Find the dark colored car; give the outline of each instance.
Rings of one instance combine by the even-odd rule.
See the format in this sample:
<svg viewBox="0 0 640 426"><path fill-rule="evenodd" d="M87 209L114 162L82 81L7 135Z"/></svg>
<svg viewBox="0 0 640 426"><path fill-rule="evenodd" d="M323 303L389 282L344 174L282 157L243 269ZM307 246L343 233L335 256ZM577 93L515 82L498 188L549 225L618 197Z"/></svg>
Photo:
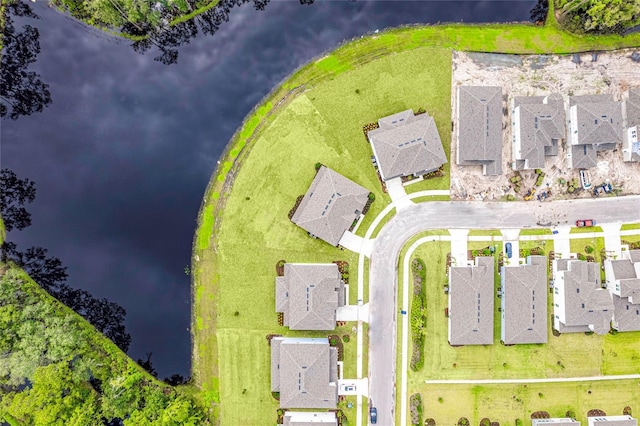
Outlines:
<svg viewBox="0 0 640 426"><path fill-rule="evenodd" d="M512 256L512 244L509 242L508 241L505 245L505 249L507 257L507 258L511 258Z"/></svg>
<svg viewBox="0 0 640 426"><path fill-rule="evenodd" d="M370 423L372 424L376 424L377 422L377 409L374 407L370 407L369 413L370 415Z"/></svg>

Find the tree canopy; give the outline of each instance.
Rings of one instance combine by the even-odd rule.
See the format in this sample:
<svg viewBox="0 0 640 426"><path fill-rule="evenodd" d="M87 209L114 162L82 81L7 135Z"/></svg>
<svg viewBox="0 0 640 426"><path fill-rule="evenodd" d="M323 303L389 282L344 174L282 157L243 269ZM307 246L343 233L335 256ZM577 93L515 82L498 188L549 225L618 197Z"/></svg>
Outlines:
<svg viewBox="0 0 640 426"><path fill-rule="evenodd" d="M570 29L588 32L608 33L613 32L622 32L632 26L640 24L640 0L556 0L556 7L559 12L559 21Z"/></svg>
<svg viewBox="0 0 640 426"><path fill-rule="evenodd" d="M155 379L130 359L111 342L99 334L80 317L41 290L24 272L4 263L0 268L0 360L0 423L10 420L12 424L93 425L197 425L208 424L207 415L195 402Z"/></svg>

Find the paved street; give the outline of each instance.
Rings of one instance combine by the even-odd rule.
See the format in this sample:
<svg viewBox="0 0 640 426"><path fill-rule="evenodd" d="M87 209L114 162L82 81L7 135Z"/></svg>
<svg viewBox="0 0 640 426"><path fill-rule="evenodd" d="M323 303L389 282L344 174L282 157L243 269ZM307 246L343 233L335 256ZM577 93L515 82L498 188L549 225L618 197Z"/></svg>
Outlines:
<svg viewBox="0 0 640 426"><path fill-rule="evenodd" d="M640 196L612 198L558 201L551 203L517 202L433 202L416 204L399 211L381 230L373 245L370 264L369 285L370 316L369 329L370 346L369 359L369 395L373 404L378 410L378 424L391 425L395 423L396 374L395 369L396 356L397 268L399 254L407 239L423 230L456 228L479 229L547 227L574 224L577 219L594 218L599 224L640 222Z"/></svg>

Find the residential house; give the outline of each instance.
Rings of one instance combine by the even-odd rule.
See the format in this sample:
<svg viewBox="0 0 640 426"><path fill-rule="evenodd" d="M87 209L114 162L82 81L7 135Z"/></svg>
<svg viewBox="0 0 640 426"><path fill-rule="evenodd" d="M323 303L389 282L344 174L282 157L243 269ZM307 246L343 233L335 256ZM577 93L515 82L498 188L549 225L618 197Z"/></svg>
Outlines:
<svg viewBox="0 0 640 426"><path fill-rule="evenodd" d="M304 229L312 236L319 238L337 247L342 236L360 216L368 200L369 191L338 173L324 166L321 166L300 204L291 218L292 222Z"/></svg>
<svg viewBox="0 0 640 426"><path fill-rule="evenodd" d="M502 289L501 306L501 341L505 344L535 344L547 342L547 258L543 256L527 256L527 264L513 267L501 267L501 285Z"/></svg>
<svg viewBox="0 0 640 426"><path fill-rule="evenodd" d="M380 175L383 181L403 176L418 176L439 169L447 160L434 119L427 114L414 115L413 111L410 109L382 118L378 120L379 128L369 131L367 135L372 147Z"/></svg>
<svg viewBox="0 0 640 426"><path fill-rule="evenodd" d="M640 330L640 250L632 250L628 251L623 251L623 258L615 260L607 258L604 262L606 278L606 285L612 296L614 304L614 312L612 324L613 328L619 331L636 331Z"/></svg>
<svg viewBox="0 0 640 426"><path fill-rule="evenodd" d="M276 277L276 311L284 314L284 325L293 330L334 330L336 323L336 309L345 304L345 285L336 264L301 264L285 263L284 268L284 275Z"/></svg>
<svg viewBox="0 0 640 426"><path fill-rule="evenodd" d="M579 332L587 332L592 331L598 334L605 334L609 331L614 308L612 299L609 292L601 287L599 264L572 259L560 259L553 262L554 295L554 328L562 333Z"/></svg>
<svg viewBox="0 0 640 426"><path fill-rule="evenodd" d="M332 409L336 408L338 396L338 371L337 362L338 358L337 349L330 346L327 338L294 338L276 337L271 340L271 391L280 393L280 408L303 408Z"/></svg>
<svg viewBox="0 0 640 426"><path fill-rule="evenodd" d="M283 426L313 426L317 425L330 426L338 426L338 421L335 412L296 412L288 411L284 413Z"/></svg>
<svg viewBox="0 0 640 426"><path fill-rule="evenodd" d="M502 138L503 124L502 91L501 87L485 86L460 86L457 90L457 121L455 125L456 155L456 164L462 166L482 165L484 175L502 175Z"/></svg>
<svg viewBox="0 0 640 426"><path fill-rule="evenodd" d="M512 101L512 145L513 161L512 166L514 170L545 168L545 156L558 156L558 143L565 138L565 115L564 102L562 96L558 94L553 94L548 96L541 96L515 97Z"/></svg>
<svg viewBox="0 0 640 426"><path fill-rule="evenodd" d="M567 155L570 168L586 169L596 166L598 151L615 149L618 145L622 143L623 135L622 104L613 100L612 95L587 95L570 97L569 120L569 132L568 141L569 149Z"/></svg>
<svg viewBox="0 0 640 426"><path fill-rule="evenodd" d="M548 418L546 419L532 419L532 426L580 426L580 422L574 419L570 418Z"/></svg>
<svg viewBox="0 0 640 426"><path fill-rule="evenodd" d="M600 416L588 417L588 426L637 426L637 420L629 415L622 415L620 416Z"/></svg>
<svg viewBox="0 0 640 426"><path fill-rule="evenodd" d="M623 157L624 161L632 162L636 162L640 161L640 88L633 88L628 91L627 98L625 102L626 116L626 125L625 140L623 148Z"/></svg>
<svg viewBox="0 0 640 426"><path fill-rule="evenodd" d="M494 257L476 257L474 266L454 267L449 267L448 332L448 341L452 346L466 345L493 344L494 284Z"/></svg>

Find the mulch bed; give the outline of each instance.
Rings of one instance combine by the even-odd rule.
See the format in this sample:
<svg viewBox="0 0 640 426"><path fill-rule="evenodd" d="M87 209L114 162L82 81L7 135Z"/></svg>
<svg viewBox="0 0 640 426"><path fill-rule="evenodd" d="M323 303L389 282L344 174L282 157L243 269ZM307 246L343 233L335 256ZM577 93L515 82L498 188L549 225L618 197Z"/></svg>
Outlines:
<svg viewBox="0 0 640 426"><path fill-rule="evenodd" d="M531 419L549 419L550 417L549 413L545 411L536 411L531 414Z"/></svg>
<svg viewBox="0 0 640 426"><path fill-rule="evenodd" d="M421 394L415 393L410 396L410 405L411 425L422 425L422 401Z"/></svg>
<svg viewBox="0 0 640 426"><path fill-rule="evenodd" d="M587 414L587 417L597 417L606 416L606 414L603 410L597 409L591 409L593 410L589 410Z"/></svg>
<svg viewBox="0 0 640 426"><path fill-rule="evenodd" d="M275 337L280 337L283 335L279 334L268 334L266 337L267 340L270 347L271 340Z"/></svg>
<svg viewBox="0 0 640 426"><path fill-rule="evenodd" d="M370 208L370 207L375 200L375 198L371 198L371 193L370 193L367 201L364 207L363 206L362 214L365 215L367 214Z"/></svg>
<svg viewBox="0 0 640 426"><path fill-rule="evenodd" d="M328 335L329 342L331 347L336 347L338 351L338 361L343 361L344 353L344 349L342 340L340 336L336 335Z"/></svg>
<svg viewBox="0 0 640 426"><path fill-rule="evenodd" d="M282 260L279 260L276 264L276 270L277 276L283 276L284 274L284 266L286 262L283 258Z"/></svg>
<svg viewBox="0 0 640 426"><path fill-rule="evenodd" d="M304 197L304 193L303 195L298 196L295 203L293 208L289 211L288 216L289 220L292 220L292 218L300 204Z"/></svg>
<svg viewBox="0 0 640 426"><path fill-rule="evenodd" d="M369 132L378 128L379 128L379 124L376 122L372 123L369 123L364 125L363 127L363 131L365 138L366 141L369 142L368 136L368 132Z"/></svg>

